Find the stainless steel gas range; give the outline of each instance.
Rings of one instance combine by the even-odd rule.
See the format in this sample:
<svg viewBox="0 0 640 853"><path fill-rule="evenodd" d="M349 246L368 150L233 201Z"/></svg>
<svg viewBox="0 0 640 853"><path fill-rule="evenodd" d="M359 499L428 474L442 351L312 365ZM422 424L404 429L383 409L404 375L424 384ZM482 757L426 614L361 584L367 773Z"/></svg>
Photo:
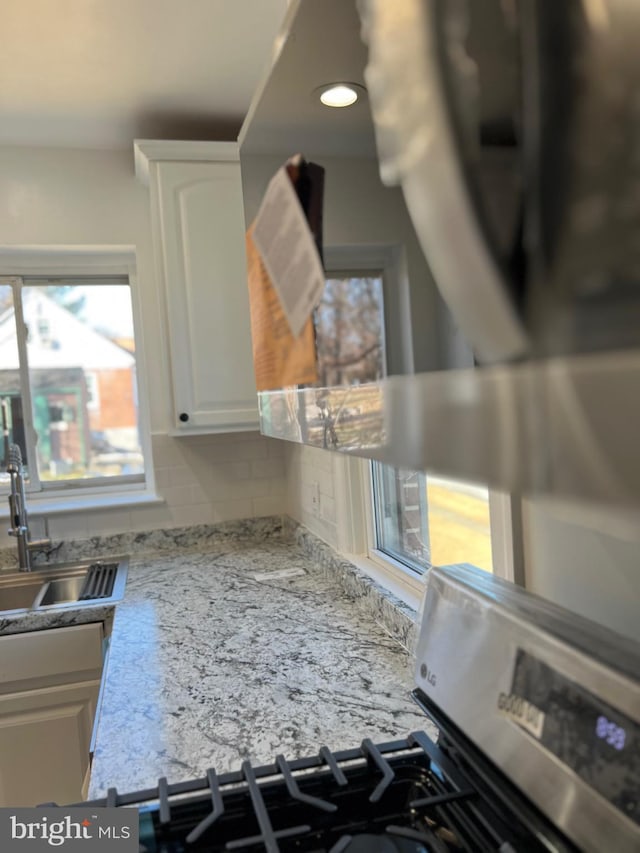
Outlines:
<svg viewBox="0 0 640 853"><path fill-rule="evenodd" d="M162 778L153 789L124 794L111 789L106 797L88 805L132 807L140 811L140 853L178 853L182 851L329 851L333 853L445 853L449 851L584 851L625 853L640 850L640 646L473 567L453 566L430 571L417 650L414 698L440 730L436 743L423 732L409 733L405 739L377 745L366 739L349 750L335 754L323 745L315 755L290 761L279 754L271 765L255 767L247 760L238 770L219 775L212 768L204 778L172 785Z"/></svg>

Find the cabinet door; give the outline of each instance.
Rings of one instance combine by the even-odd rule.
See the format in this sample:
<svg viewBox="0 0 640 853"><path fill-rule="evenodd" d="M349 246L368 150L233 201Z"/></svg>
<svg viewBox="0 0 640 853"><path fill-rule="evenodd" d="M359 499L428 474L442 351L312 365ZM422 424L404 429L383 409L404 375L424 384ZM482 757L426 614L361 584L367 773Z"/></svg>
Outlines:
<svg viewBox="0 0 640 853"><path fill-rule="evenodd" d="M150 185L156 240L160 244L167 302L176 432L183 433L240 431L258 428L257 398L253 370L244 237L244 222L239 161L215 162L155 162L150 172Z"/></svg>
<svg viewBox="0 0 640 853"><path fill-rule="evenodd" d="M103 644L104 634L102 622L0 636L0 695L17 693L64 683L74 683L99 679L103 666Z"/></svg>
<svg viewBox="0 0 640 853"><path fill-rule="evenodd" d="M95 680L81 683L61 685L0 696L0 806L30 806L53 801L62 804L80 801L83 795L83 785L88 775L90 757L89 746L100 681Z"/></svg>
<svg viewBox="0 0 640 853"><path fill-rule="evenodd" d="M90 623L83 625L49 629L0 637L0 806L24 806L53 801L62 804L81 800L88 781L90 766L90 745L103 666L103 623Z"/></svg>

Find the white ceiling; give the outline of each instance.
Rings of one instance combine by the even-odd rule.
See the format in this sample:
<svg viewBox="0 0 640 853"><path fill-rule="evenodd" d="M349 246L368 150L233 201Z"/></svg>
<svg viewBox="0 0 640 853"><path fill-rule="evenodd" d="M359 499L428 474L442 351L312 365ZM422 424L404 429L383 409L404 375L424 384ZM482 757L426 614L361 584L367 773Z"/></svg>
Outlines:
<svg viewBox="0 0 640 853"><path fill-rule="evenodd" d="M128 147L135 137L206 139L234 139L270 57L272 45L286 11L288 0L2 0L0 11L0 144L88 147Z"/></svg>
<svg viewBox="0 0 640 853"><path fill-rule="evenodd" d="M367 50L361 38L361 26L356 0L306 0L298 6L292 5L293 16L268 80L259 98L254 101L251 115L241 134L242 150L246 153L268 153L289 155L297 150L309 155L375 156L375 141L368 97L365 89L364 70L367 60ZM317 88L336 81L353 82L363 87L362 95L354 106L344 109L329 109L320 104Z"/></svg>

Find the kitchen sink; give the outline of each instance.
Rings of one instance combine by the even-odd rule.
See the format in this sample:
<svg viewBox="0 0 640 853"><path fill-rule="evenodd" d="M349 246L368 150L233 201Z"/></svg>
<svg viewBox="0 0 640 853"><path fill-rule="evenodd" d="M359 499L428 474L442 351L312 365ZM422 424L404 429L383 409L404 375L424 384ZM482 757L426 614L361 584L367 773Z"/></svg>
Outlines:
<svg viewBox="0 0 640 853"><path fill-rule="evenodd" d="M71 606L79 607L101 603L108 604L121 600L124 594L128 567L128 557L119 556L53 564L33 568L31 572L11 571L0 571L0 615L22 611L51 609Z"/></svg>
<svg viewBox="0 0 640 853"><path fill-rule="evenodd" d="M79 600L81 591L86 579L82 576L74 576L76 577L62 578L50 581L43 585L40 593L34 602L34 606L46 606L77 601Z"/></svg>
<svg viewBox="0 0 640 853"><path fill-rule="evenodd" d="M5 585L0 578L0 612L5 611L25 609L30 607L34 600L42 585L42 579L39 577L33 578L29 577L27 582L25 582Z"/></svg>

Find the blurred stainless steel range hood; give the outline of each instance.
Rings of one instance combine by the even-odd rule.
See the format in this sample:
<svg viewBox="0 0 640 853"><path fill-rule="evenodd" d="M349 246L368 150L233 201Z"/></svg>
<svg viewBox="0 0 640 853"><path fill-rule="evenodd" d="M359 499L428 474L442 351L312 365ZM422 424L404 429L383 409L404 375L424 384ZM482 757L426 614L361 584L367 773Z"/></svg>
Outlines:
<svg viewBox="0 0 640 853"><path fill-rule="evenodd" d="M640 425L640 351L630 350L541 359L510 366L496 366L392 377L375 384L347 388L288 390L260 393L261 430L266 435L371 458L402 467L421 469L486 484L505 491L632 507L640 506L640 454L637 449ZM300 0L291 4L265 84L259 89L240 136L241 153L277 152L279 135L289 141L291 154L315 133L315 147L335 152L335 130L322 130L298 114L287 93L281 101L272 85L285 76L293 86L286 63L292 52L305 56L299 28L303 13L319 11L321 2ZM354 116L347 135L349 156L360 149L371 157L372 129ZM338 29L337 55L347 55L342 34ZM310 54L308 70L318 71ZM353 4L330 2L332 9ZM362 45L353 47L362 62ZM276 121L270 120L277 102Z"/></svg>
<svg viewBox="0 0 640 853"><path fill-rule="evenodd" d="M513 367L494 367L389 378L378 383L347 388L288 390L260 393L261 431L266 435L375 459L400 467L423 470L482 483L504 491L625 506L640 506L640 454L637 447L640 434L640 352L626 352L560 358Z"/></svg>

